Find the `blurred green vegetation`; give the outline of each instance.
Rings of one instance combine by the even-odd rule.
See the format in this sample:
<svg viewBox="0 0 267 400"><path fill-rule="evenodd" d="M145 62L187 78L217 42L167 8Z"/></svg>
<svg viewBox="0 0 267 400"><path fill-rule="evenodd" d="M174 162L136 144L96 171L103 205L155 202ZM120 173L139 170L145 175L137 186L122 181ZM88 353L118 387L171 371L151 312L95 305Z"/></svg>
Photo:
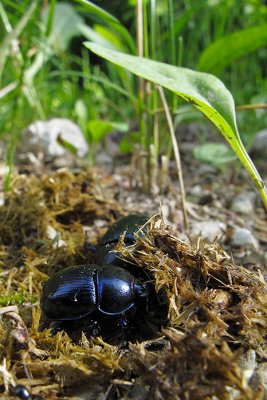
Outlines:
<svg viewBox="0 0 267 400"><path fill-rule="evenodd" d="M82 44L87 40L129 54L138 54L136 19L137 0L96 1L92 3L85 0L61 1L3 0L0 4L0 105L1 109L0 128L0 137L13 147L22 129L35 120L56 117L67 117L78 123L83 130L89 144L94 145L105 135L116 129L126 132L129 126L129 142L138 140L136 130L141 132L140 141L146 142L147 138L141 135L143 130L153 131L151 115L155 115L159 106L158 96L154 93L148 98L143 99L144 105L140 105L137 78L126 71L88 52ZM259 103L267 103L266 55L267 31L266 26L267 6L261 0L247 0L240 2L233 0L185 0L177 2L169 0L143 0L144 23L143 32L144 55L149 58L164 62L214 74L224 82L232 94L237 105ZM259 110L247 110L238 113L239 130L246 143L250 143L254 134L266 125L267 113ZM182 102L169 93L168 98L173 115L179 112ZM148 128L142 127L144 110L150 109L146 121ZM120 149L130 149L125 136ZM163 137L164 148L158 151L168 151L169 143ZM158 124L166 124L165 118L161 117ZM194 120L193 113L188 113L190 120ZM200 120L200 114L196 113L195 118Z"/></svg>

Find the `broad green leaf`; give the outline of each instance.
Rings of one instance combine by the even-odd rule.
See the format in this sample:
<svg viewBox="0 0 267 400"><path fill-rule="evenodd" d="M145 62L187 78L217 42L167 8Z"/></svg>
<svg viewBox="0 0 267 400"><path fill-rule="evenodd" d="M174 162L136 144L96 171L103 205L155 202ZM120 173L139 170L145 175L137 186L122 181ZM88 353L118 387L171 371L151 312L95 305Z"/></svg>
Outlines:
<svg viewBox="0 0 267 400"><path fill-rule="evenodd" d="M223 135L237 155L250 175L258 189L267 209L267 192L263 182L247 153L242 143L237 129L234 100L231 94L220 80L214 76L206 73L197 72L189 69L174 66L147 59L126 54L104 48L95 44L86 42L85 46L92 51L102 57L122 67L139 76L162 86L172 91L185 100L191 103L211 120Z"/></svg>
<svg viewBox="0 0 267 400"><path fill-rule="evenodd" d="M236 160L236 156L235 155L231 149L222 143L215 143L209 142L211 143L206 143L195 147L193 151L195 158L202 162L208 163L214 165L221 165Z"/></svg>
<svg viewBox="0 0 267 400"><path fill-rule="evenodd" d="M262 47L267 45L267 24L246 29L227 35L220 39L214 42L202 53L198 63L198 69L206 72L217 73L237 59Z"/></svg>
<svg viewBox="0 0 267 400"><path fill-rule="evenodd" d="M128 70L137 75L160 85L176 93L185 100L190 102L202 111L210 119L217 124L221 123L220 128L226 136L231 127L231 136L238 136L235 114L235 107L233 99L230 93L219 79L211 75L194 71L189 69L178 67L147 59L122 53L105 48L92 43L86 42L85 46L98 55Z"/></svg>

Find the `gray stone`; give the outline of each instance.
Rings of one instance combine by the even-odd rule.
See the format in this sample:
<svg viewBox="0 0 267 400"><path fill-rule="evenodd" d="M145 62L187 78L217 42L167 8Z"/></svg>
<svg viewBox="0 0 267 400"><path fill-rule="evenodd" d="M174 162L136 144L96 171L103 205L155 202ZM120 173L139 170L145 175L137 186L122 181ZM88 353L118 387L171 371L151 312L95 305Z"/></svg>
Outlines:
<svg viewBox="0 0 267 400"><path fill-rule="evenodd" d="M256 196L255 192L247 191L245 192L239 193L233 200L231 205L231 209L236 212L241 214L248 215L254 212L256 197Z"/></svg>
<svg viewBox="0 0 267 400"><path fill-rule="evenodd" d="M262 362L264 363L260 363L256 369L254 374L252 378L250 383L252 387L255 391L260 387L265 391L265 395L267 392L267 362Z"/></svg>
<svg viewBox="0 0 267 400"><path fill-rule="evenodd" d="M256 360L256 352L252 349L250 349L240 356L239 364L242 370L243 370L244 376L246 379L248 383L249 381L253 375L254 372L257 365Z"/></svg>
<svg viewBox="0 0 267 400"><path fill-rule="evenodd" d="M226 224L220 221L216 220L208 220L206 221L194 221L191 227L191 235L195 237L200 237L208 241L214 241L215 239L219 239L223 236L226 229Z"/></svg>
<svg viewBox="0 0 267 400"><path fill-rule="evenodd" d="M197 175L201 175L212 174L216 175L218 170L215 166L207 164L200 164L196 170L195 173Z"/></svg>
<svg viewBox="0 0 267 400"><path fill-rule="evenodd" d="M236 227L231 238L231 245L234 247L244 247L250 249L254 249L258 250L259 246L258 240L254 237L250 230L249 230L245 228Z"/></svg>
<svg viewBox="0 0 267 400"><path fill-rule="evenodd" d="M193 185L195 186L191 187L190 192L190 194L194 196L199 197L203 196L203 188L199 185Z"/></svg>
<svg viewBox="0 0 267 400"><path fill-rule="evenodd" d="M251 151L252 152L257 155L267 157L267 129L263 129L256 134L254 139Z"/></svg>
<svg viewBox="0 0 267 400"><path fill-rule="evenodd" d="M108 154L104 152L100 152L96 154L96 160L95 158L96 164L97 165L99 165L101 167L105 167L112 166L113 162L113 158Z"/></svg>

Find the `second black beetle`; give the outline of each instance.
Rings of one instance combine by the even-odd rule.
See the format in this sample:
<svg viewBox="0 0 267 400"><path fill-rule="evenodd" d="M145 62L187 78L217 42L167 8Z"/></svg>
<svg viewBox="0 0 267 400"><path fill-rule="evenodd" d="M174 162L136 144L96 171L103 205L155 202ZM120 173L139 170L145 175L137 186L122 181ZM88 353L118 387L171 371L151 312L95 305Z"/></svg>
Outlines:
<svg viewBox="0 0 267 400"><path fill-rule="evenodd" d="M127 328L128 322L127 316L129 312L133 312L141 305L145 307L144 302L149 295L149 290L147 284L136 279L131 273L124 269L119 267L102 266L94 265L80 265L61 270L55 274L45 282L41 297L41 308L46 318L50 320L61 321L73 321L87 318L94 330L90 335L102 335L105 331L107 327L100 324L104 320L110 331L114 331L118 328Z"/></svg>
<svg viewBox="0 0 267 400"><path fill-rule="evenodd" d="M122 235L124 235L124 242L125 246L133 245L136 241L136 234L140 237L145 236L147 229L147 223L149 219L147 216L139 214L130 214L119 219L109 227L107 231L101 239L97 247L95 257L95 262L100 265L115 265L124 267L128 264L120 259L120 252L115 251L115 247L118 243Z"/></svg>

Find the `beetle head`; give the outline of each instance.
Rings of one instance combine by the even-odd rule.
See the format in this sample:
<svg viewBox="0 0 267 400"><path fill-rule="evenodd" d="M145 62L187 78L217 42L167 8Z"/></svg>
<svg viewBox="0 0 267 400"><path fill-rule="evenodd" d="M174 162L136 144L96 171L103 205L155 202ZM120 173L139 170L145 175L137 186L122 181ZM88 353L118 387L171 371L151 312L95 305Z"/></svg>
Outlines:
<svg viewBox="0 0 267 400"><path fill-rule="evenodd" d="M137 280L134 284L134 292L137 297L145 298L145 297L149 296L150 292L149 285L146 283L142 283L138 281Z"/></svg>

